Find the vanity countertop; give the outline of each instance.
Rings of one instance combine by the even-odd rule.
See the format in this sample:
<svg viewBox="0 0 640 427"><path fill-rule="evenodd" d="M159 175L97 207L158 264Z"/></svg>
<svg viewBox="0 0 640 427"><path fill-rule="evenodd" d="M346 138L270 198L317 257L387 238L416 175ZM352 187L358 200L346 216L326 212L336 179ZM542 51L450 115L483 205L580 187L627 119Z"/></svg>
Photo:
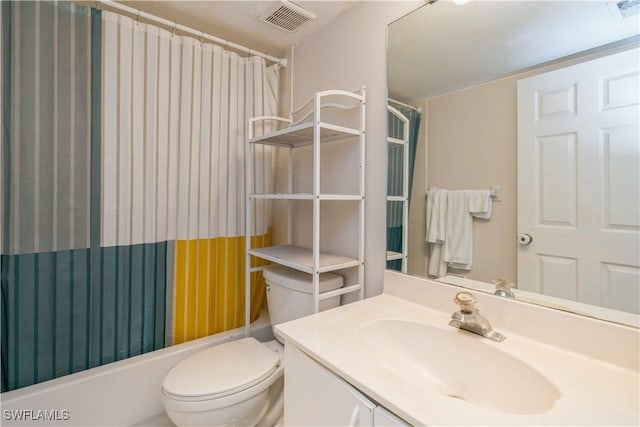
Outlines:
<svg viewBox="0 0 640 427"><path fill-rule="evenodd" d="M451 301L449 313L424 303L424 298L407 298L412 292L406 287L400 292L387 292L387 283L385 278L385 294L275 326L288 345L292 344L347 381L374 400L414 425L640 425L640 382L637 366L625 366L614 358L609 362L601 356L582 353L538 339L532 339L517 328L511 329L498 315L499 323L494 323L491 315L482 310L484 297L480 297L479 309L507 339L500 343L448 326L451 314L457 309ZM462 334L452 339L476 340L521 361L555 386L557 397L549 407L541 411L503 411L490 405L478 405L444 392L442 387L424 370L412 363L391 363L394 359L383 341L370 339L363 331L364 326L388 320L418 324L437 329L439 334ZM598 333L606 333L606 325L589 329L589 318L583 331L574 328L565 332L570 334L583 333L583 341L598 340ZM453 295L460 290L430 281L428 286L445 286L440 293ZM529 391L527 380L523 378L517 392L527 395ZM471 352L466 356L477 365L479 354ZM635 340L637 333L630 328L622 332ZM606 352L628 351L629 347L622 345L619 349L609 348ZM415 351L428 352L428 348L423 342ZM493 384L482 384L483 388L500 387L500 381ZM494 304L514 304L510 301L496 301ZM498 363L493 360L481 360L485 364ZM618 324L611 328L622 328ZM471 382L476 375L470 375Z"/></svg>

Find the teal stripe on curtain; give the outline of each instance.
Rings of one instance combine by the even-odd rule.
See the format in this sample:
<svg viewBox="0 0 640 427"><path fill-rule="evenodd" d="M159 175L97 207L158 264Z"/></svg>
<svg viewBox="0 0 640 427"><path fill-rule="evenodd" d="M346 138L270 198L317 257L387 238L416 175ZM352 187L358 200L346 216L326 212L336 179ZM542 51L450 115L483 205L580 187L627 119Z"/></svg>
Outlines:
<svg viewBox="0 0 640 427"><path fill-rule="evenodd" d="M2 391L11 390L162 348L165 344L165 317L166 273L168 242L120 247L110 247L97 250L86 249L15 255L4 255L0 258L2 279ZM96 268L90 260L97 255L100 261ZM99 279L93 281L92 274Z"/></svg>
<svg viewBox="0 0 640 427"><path fill-rule="evenodd" d="M411 110L405 110L401 109L402 113L408 116L410 121L409 136L409 186L408 184L410 198L409 201L409 205L411 202L411 197L415 163L418 141L421 119L421 113Z"/></svg>
<svg viewBox="0 0 640 427"><path fill-rule="evenodd" d="M102 57L101 53L102 43L102 12L98 9L91 9L91 41L90 96L93 101L91 106L90 129L90 163L91 167L90 174L90 221L89 238L90 248L100 248L101 228L101 132L101 101L102 81L101 77L102 69ZM92 265L97 264L93 260Z"/></svg>

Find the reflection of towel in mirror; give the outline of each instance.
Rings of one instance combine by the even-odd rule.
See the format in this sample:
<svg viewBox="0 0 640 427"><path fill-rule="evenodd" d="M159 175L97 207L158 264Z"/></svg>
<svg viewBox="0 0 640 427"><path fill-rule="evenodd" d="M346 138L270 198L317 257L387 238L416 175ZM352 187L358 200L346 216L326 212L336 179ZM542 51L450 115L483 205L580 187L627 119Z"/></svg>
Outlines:
<svg viewBox="0 0 640 427"><path fill-rule="evenodd" d="M492 202L490 190L457 190L459 191L448 191L446 227L446 238L443 247L443 259L450 267L458 269L471 270L473 259L473 217L485 219L490 219L492 212Z"/></svg>
<svg viewBox="0 0 640 427"><path fill-rule="evenodd" d="M492 205L491 190L471 190L469 197L469 212L475 217L483 219L490 219L492 212Z"/></svg>
<svg viewBox="0 0 640 427"><path fill-rule="evenodd" d="M428 270L430 276L441 277L447 274L447 264L442 257L443 253L442 250L446 235L447 204L448 194L448 190L434 188L427 192L426 217L426 242L430 242L430 256Z"/></svg>

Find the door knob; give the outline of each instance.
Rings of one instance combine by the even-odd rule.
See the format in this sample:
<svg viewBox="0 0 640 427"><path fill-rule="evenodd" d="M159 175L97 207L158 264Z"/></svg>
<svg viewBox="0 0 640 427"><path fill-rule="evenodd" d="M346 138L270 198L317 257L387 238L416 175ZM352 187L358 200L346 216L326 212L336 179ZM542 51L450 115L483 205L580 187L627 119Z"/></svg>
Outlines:
<svg viewBox="0 0 640 427"><path fill-rule="evenodd" d="M518 236L518 242L522 245L528 245L532 243L533 239L529 234L525 233L522 234Z"/></svg>

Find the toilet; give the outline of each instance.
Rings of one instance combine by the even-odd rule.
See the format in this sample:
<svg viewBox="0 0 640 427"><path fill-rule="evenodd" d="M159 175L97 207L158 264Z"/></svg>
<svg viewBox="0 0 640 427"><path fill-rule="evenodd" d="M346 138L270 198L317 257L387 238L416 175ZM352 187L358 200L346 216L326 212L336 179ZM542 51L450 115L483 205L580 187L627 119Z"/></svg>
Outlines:
<svg viewBox="0 0 640 427"><path fill-rule="evenodd" d="M251 426L270 427L280 424L283 411L283 375L284 371L282 339L273 331L277 341L262 343L251 337L225 343L194 354L176 365L165 377L162 386L161 399L168 416L178 426ZM267 290L267 304L272 326L313 313L312 276L308 274L279 265L271 265L263 269ZM342 276L324 272L320 277L320 293L343 287ZM340 306L340 295L320 301L320 311Z"/></svg>

